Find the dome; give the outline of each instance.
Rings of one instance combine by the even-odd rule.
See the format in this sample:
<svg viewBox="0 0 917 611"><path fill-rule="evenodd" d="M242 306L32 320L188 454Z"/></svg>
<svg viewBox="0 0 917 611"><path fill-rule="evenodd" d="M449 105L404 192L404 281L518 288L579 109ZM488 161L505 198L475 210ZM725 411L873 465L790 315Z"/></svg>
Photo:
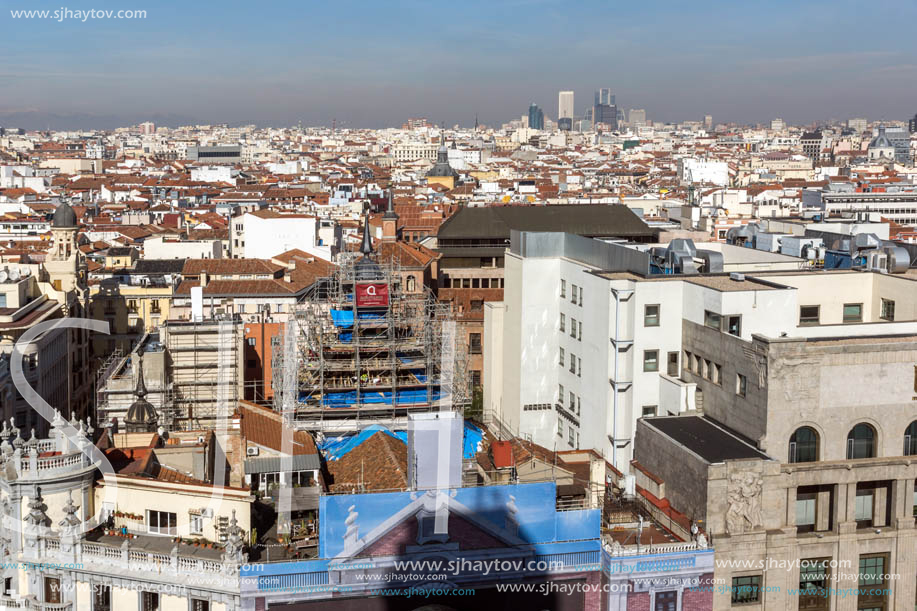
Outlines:
<svg viewBox="0 0 917 611"><path fill-rule="evenodd" d="M882 149L895 148L887 136L885 126L880 126L876 137L869 144L868 148L873 149Z"/></svg>
<svg viewBox="0 0 917 611"><path fill-rule="evenodd" d="M55 211L51 224L52 228L73 228L77 227L77 218L75 212L69 204L65 203L61 203Z"/></svg>
<svg viewBox="0 0 917 611"><path fill-rule="evenodd" d="M158 416L154 406L150 402L145 399L147 392L143 377L142 360L139 365L138 382L135 392L137 399L129 408L125 417L125 423L127 432L151 432L156 430L158 421Z"/></svg>
<svg viewBox="0 0 917 611"><path fill-rule="evenodd" d="M158 420L158 416L154 407L151 403L142 398L138 398L128 409L125 419L125 423L129 432L136 430L143 431L151 431L155 430Z"/></svg>

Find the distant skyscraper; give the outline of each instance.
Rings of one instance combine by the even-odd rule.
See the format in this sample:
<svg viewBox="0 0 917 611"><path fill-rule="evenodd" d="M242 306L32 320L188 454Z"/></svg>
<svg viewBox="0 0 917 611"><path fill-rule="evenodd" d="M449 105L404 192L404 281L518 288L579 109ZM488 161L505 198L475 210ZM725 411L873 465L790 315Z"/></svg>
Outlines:
<svg viewBox="0 0 917 611"><path fill-rule="evenodd" d="M144 122L140 124L141 133L145 135L151 135L155 133L156 129L154 122Z"/></svg>
<svg viewBox="0 0 917 611"><path fill-rule="evenodd" d="M854 118L848 120L847 124L848 128L852 129L858 132L862 132L866 131L868 127L868 123L867 119L863 118Z"/></svg>
<svg viewBox="0 0 917 611"><path fill-rule="evenodd" d="M712 130L713 126L713 119L711 115L705 115L704 120L704 126L707 131L708 131Z"/></svg>
<svg viewBox="0 0 917 611"><path fill-rule="evenodd" d="M544 130L544 115L542 110L536 103L531 103L528 112L528 127L533 129Z"/></svg>
<svg viewBox="0 0 917 611"><path fill-rule="evenodd" d="M786 128L786 124L784 120L780 118L776 118L771 121L770 125L770 129L774 131L784 131Z"/></svg>
<svg viewBox="0 0 917 611"><path fill-rule="evenodd" d="M634 127L644 126L646 123L646 111L643 109L630 109L628 116L628 121L631 126Z"/></svg>
<svg viewBox="0 0 917 611"><path fill-rule="evenodd" d="M909 132L912 133L917 133L917 114L915 114L913 118L909 120Z"/></svg>
<svg viewBox="0 0 917 611"><path fill-rule="evenodd" d="M601 105L615 105L615 96L611 92L611 88L601 88L595 91L594 106Z"/></svg>
<svg viewBox="0 0 917 611"><path fill-rule="evenodd" d="M608 126L613 130L617 130L617 109L615 106L606 104L598 104L594 106L593 113L593 125L603 124Z"/></svg>
<svg viewBox="0 0 917 611"><path fill-rule="evenodd" d="M574 91L560 91L558 98L558 119L563 119L567 118L572 120L574 116Z"/></svg>

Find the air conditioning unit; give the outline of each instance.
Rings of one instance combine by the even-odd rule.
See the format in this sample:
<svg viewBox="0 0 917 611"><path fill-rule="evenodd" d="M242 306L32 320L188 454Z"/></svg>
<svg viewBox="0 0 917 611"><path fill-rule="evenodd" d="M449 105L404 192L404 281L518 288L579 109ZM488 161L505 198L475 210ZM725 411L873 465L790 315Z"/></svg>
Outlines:
<svg viewBox="0 0 917 611"><path fill-rule="evenodd" d="M867 255L867 270L872 271L876 271L884 273L887 273L888 269L888 257L886 253L881 251L870 251Z"/></svg>
<svg viewBox="0 0 917 611"><path fill-rule="evenodd" d="M247 448L246 452L247 456L258 456L259 454L259 448L254 446L251 446Z"/></svg>

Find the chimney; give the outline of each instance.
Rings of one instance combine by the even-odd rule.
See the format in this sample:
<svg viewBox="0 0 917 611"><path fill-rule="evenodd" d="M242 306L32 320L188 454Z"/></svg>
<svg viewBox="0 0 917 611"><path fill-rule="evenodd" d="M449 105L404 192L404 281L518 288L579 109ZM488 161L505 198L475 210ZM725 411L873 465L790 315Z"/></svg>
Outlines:
<svg viewBox="0 0 917 611"><path fill-rule="evenodd" d="M205 289L209 282L209 275L207 271L202 271L200 275L200 287Z"/></svg>

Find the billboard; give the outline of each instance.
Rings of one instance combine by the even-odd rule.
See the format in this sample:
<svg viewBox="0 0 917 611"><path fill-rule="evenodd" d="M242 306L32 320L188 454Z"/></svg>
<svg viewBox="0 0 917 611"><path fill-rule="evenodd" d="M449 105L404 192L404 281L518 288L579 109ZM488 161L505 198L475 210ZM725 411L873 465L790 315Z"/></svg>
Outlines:
<svg viewBox="0 0 917 611"><path fill-rule="evenodd" d="M389 302L388 285L384 283L362 283L355 286L355 301L357 307L387 307Z"/></svg>

